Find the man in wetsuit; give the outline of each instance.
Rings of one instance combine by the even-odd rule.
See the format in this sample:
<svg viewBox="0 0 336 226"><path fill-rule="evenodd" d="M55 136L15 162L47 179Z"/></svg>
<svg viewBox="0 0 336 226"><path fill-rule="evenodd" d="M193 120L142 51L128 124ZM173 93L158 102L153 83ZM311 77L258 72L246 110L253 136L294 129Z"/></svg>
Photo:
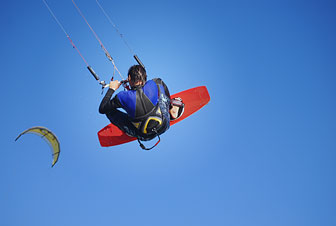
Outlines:
<svg viewBox="0 0 336 226"><path fill-rule="evenodd" d="M124 132L130 136L135 137L139 140L144 141L150 140L163 133L170 128L170 119L176 118L175 107L171 106L170 94L168 88L164 82L159 78L147 81L147 77L145 69L139 65L133 65L128 72L128 79L131 89L129 90L120 92L112 98L112 96L116 90L120 87L121 83L116 80L110 82L109 89L101 102L99 108L99 112L106 115L110 122L115 125ZM127 112L125 113L117 109L121 108Z"/></svg>

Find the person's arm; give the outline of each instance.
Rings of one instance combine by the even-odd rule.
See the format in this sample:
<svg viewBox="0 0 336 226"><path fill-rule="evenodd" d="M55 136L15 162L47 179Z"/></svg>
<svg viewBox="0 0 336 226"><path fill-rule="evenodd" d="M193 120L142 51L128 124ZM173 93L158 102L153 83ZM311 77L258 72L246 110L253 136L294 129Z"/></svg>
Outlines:
<svg viewBox="0 0 336 226"><path fill-rule="evenodd" d="M111 98L115 91L117 89L120 87L120 83L117 81L112 81L109 88L101 102L99 108L99 113L104 114L105 114L117 108L123 107L122 106L117 96L117 94L112 100Z"/></svg>

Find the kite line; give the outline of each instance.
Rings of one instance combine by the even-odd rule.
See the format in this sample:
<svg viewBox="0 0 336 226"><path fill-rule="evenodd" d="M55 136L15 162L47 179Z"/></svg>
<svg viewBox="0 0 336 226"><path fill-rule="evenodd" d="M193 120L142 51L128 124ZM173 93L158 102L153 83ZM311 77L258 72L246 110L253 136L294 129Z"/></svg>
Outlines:
<svg viewBox="0 0 336 226"><path fill-rule="evenodd" d="M99 7L102 11L105 16L109 22L111 24L125 44L139 65L141 65L144 69L145 67L144 65L139 58L135 53L128 43L124 37L125 36L121 33L120 32L117 26L113 22L102 6L99 2L100 1L96 0L96 2Z"/></svg>
<svg viewBox="0 0 336 226"><path fill-rule="evenodd" d="M88 63L87 61L74 43L67 32L62 24L58 19L48 4L46 0L42 0L49 12L52 16L58 25L64 33L70 42L73 47L78 53L84 62L87 68L94 77L99 83L102 87L103 89L109 86L104 82L106 81L100 81L99 77ZM96 39L99 43L100 46L104 52L109 61L112 63L113 67L113 78L115 74L115 71L117 71L122 80L121 82L124 86L126 89L126 84L127 82L122 75L116 65L111 55L105 47L103 43L86 18L74 0L71 1L87 25L90 29ZM144 64L143 64L139 58L134 52L124 37L108 15L100 3L96 0L96 2L99 7L102 11L105 16L116 31L119 35L122 40L129 50L138 64L145 68Z"/></svg>
<svg viewBox="0 0 336 226"><path fill-rule="evenodd" d="M102 87L102 89L103 89L109 86L109 85L104 82L106 81L101 81L99 77L88 63L87 61L81 53L70 37L70 36L66 31L64 27L60 21L58 19L55 14L50 7L46 1L47 0L42 0L49 12L57 23L68 39L73 47L78 53L84 62L87 68L94 77L99 83ZM113 77L115 73L115 70L117 70L121 78L123 79L123 77L117 68L112 58L113 57L111 57L114 68ZM123 82L125 81L124 79Z"/></svg>

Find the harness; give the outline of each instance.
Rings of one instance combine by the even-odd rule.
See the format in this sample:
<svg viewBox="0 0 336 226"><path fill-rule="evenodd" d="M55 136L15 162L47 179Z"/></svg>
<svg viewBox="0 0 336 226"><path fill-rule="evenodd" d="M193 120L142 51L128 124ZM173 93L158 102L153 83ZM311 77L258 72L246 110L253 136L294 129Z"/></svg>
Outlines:
<svg viewBox="0 0 336 226"><path fill-rule="evenodd" d="M138 141L142 149L149 150L155 147L160 141L159 131L164 125L164 120L163 115L159 106L159 100L155 106L151 101L145 94L141 86L136 88L136 108L135 113L136 117L131 121L133 125L137 128L140 136L145 137L157 136L159 140L154 146L150 148L146 148L141 142L138 137ZM161 92L158 84L156 83L158 90L158 99Z"/></svg>

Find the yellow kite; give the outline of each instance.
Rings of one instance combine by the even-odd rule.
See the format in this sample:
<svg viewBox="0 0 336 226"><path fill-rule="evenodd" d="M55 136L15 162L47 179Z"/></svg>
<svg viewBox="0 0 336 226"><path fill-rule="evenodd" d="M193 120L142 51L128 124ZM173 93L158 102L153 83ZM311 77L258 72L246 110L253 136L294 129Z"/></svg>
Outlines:
<svg viewBox="0 0 336 226"><path fill-rule="evenodd" d="M52 167L55 165L58 160L58 159L60 152L60 145L58 140L54 133L53 133L48 129L44 127L36 126L38 127L33 127L26 130L19 135L15 140L15 141L19 140L17 139L24 134L29 133L35 134L39 136L45 140L48 143L52 150L52 156L53 158L52 163Z"/></svg>

